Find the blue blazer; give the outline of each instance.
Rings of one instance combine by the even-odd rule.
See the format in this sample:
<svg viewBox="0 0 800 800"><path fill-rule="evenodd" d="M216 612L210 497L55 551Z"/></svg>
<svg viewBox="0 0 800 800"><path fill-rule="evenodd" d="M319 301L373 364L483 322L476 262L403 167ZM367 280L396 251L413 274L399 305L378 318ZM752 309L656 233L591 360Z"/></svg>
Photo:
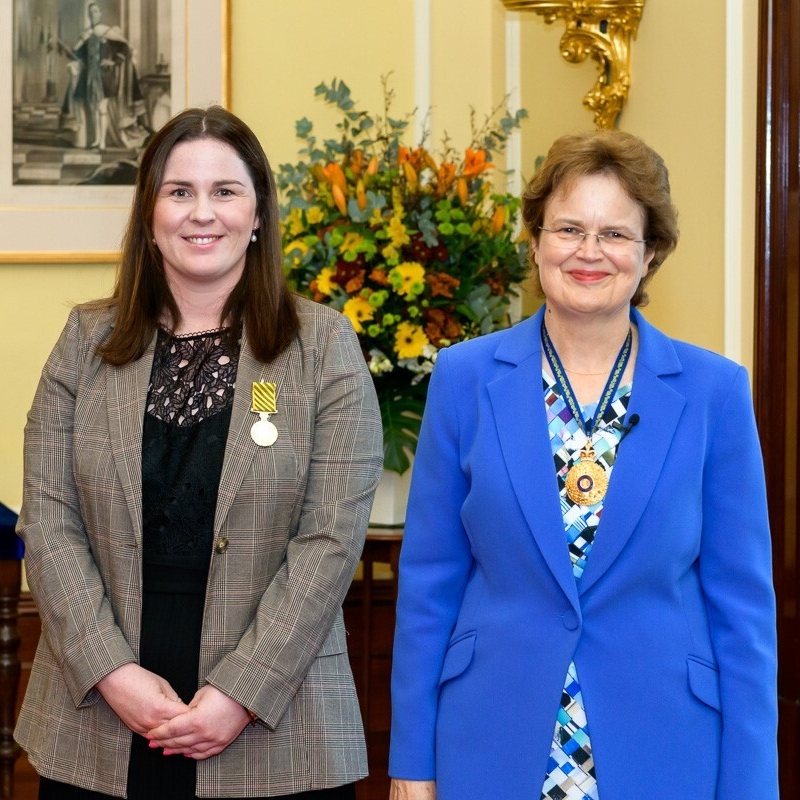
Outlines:
<svg viewBox="0 0 800 800"><path fill-rule="evenodd" d="M777 798L776 624L763 467L746 370L717 354L667 338L633 310L640 337L628 418L638 413L640 421L620 445L597 536L582 578L576 583L569 558L543 401L540 329L542 312L510 329L442 350L433 373L414 469L401 560L392 688L393 700L390 774L396 778L437 780L438 800L539 800L567 666L574 659L582 687L601 800L744 800Z"/></svg>

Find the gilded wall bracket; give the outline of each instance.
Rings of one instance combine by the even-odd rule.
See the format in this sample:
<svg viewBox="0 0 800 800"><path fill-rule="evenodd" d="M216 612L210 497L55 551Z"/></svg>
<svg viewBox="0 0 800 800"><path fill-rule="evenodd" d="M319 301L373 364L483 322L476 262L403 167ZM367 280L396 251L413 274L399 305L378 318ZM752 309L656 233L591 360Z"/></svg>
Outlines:
<svg viewBox="0 0 800 800"><path fill-rule="evenodd" d="M630 42L636 35L646 0L565 0L561 2L546 0L502 0L508 10L533 12L541 15L548 24L560 19L565 20L566 28L560 43L561 54L570 63L580 63L591 57L597 64L597 81L583 99L583 104L593 113L596 127L601 129L612 128L627 98L630 86Z"/></svg>

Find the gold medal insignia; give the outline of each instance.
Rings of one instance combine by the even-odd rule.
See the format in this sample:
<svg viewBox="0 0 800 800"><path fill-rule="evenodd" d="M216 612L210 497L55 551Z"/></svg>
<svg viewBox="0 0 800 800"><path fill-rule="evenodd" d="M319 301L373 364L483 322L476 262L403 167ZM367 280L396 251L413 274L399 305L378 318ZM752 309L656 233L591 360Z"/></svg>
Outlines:
<svg viewBox="0 0 800 800"><path fill-rule="evenodd" d="M566 493L572 502L581 505L590 506L602 501L608 489L608 476L604 468L595 461L596 454L588 442L580 454L580 460L570 468L565 481Z"/></svg>

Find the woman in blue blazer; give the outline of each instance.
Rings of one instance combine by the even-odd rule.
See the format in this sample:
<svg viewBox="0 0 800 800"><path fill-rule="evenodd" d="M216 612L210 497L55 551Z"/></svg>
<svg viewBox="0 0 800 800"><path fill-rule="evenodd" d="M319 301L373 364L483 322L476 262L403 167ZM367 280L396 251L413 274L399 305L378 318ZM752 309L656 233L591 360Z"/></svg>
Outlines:
<svg viewBox="0 0 800 800"><path fill-rule="evenodd" d="M415 462L402 554L392 683L393 713L390 765L392 800L510 800L569 799L726 800L777 798L775 613L763 469L746 371L725 358L664 336L635 309L646 301L645 287L678 240L666 168L659 156L636 137L616 130L559 138L523 196L523 215L545 304L535 316L510 329L451 347L438 355Z"/></svg>

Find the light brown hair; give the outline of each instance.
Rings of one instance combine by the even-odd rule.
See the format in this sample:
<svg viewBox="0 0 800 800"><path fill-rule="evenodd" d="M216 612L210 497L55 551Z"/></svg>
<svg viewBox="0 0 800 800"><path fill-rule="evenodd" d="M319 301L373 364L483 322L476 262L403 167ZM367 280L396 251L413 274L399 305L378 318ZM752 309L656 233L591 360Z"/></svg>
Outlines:
<svg viewBox="0 0 800 800"><path fill-rule="evenodd" d="M631 199L643 209L645 221L644 237L647 249L654 252L647 274L643 277L631 300L633 306L645 305L648 301L646 286L669 254L675 249L678 239L677 212L671 198L668 171L661 157L638 137L626 132L615 130L604 130L562 136L554 142L542 164L522 193L522 217L527 233L537 243L548 200L556 192L569 190L576 180L586 175L607 174L616 178ZM531 252L532 276L541 294L538 271Z"/></svg>

